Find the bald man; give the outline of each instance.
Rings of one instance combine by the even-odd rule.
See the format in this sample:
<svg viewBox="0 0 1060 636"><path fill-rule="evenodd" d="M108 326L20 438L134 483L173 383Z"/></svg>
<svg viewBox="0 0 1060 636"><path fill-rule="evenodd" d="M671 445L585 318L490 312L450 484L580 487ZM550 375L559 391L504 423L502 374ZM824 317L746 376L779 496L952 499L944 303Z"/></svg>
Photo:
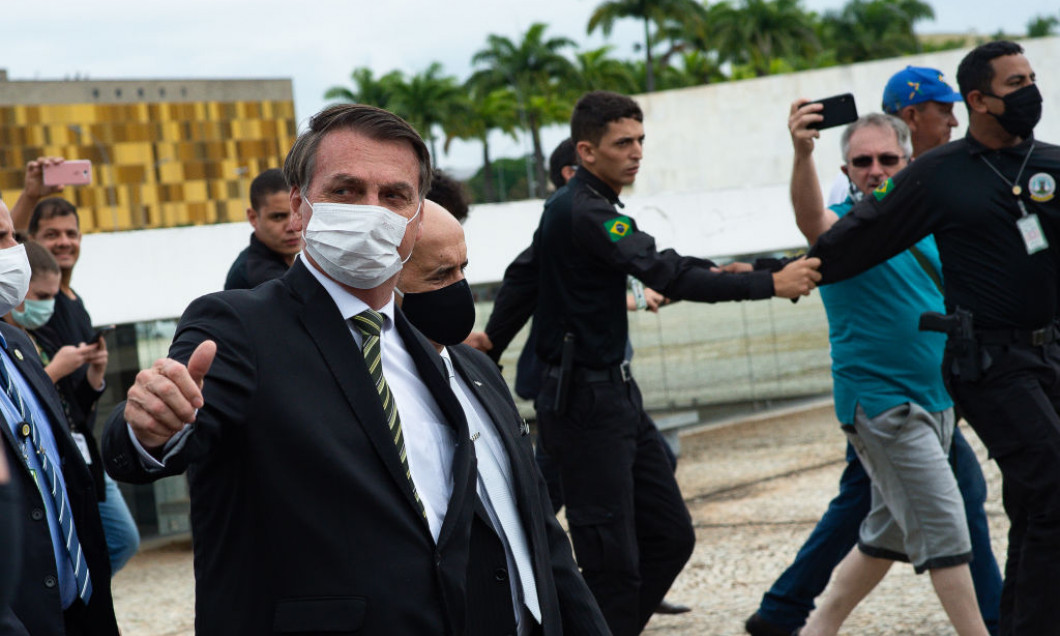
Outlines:
<svg viewBox="0 0 1060 636"><path fill-rule="evenodd" d="M547 489L535 466L529 433L495 364L486 355L461 343L472 329L475 317L474 299L463 273L468 261L463 230L458 221L441 206L428 200L424 205L421 237L398 279L398 303L406 317L435 345L449 372L451 386L465 412L478 466L477 498L471 534L472 544L498 546L497 550L469 563L467 589L469 634L608 634L607 626L574 561L568 539L548 507Z"/></svg>

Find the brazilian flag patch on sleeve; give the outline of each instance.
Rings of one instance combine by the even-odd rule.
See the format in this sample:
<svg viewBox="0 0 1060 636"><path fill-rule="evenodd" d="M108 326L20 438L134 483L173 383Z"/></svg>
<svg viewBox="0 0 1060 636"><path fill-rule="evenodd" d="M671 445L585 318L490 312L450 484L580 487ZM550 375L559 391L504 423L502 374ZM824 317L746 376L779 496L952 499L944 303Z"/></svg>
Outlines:
<svg viewBox="0 0 1060 636"><path fill-rule="evenodd" d="M632 234L632 224L631 219L627 216L619 216L602 223L608 236L612 242L617 242L626 237Z"/></svg>
<svg viewBox="0 0 1060 636"><path fill-rule="evenodd" d="M881 200L889 194L894 188L893 180L889 178L881 184L872 192L877 201Z"/></svg>

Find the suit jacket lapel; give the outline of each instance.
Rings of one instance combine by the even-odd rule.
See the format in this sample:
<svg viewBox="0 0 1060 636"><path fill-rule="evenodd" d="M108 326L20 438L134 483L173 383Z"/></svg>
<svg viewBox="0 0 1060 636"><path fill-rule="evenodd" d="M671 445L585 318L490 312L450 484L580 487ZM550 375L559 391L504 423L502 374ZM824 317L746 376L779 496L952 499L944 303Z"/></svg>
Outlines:
<svg viewBox="0 0 1060 636"><path fill-rule="evenodd" d="M10 424L0 411L0 436L4 437L12 450L11 456L17 457L19 463L22 470L28 475L30 474L30 468L25 457L23 455L21 448L21 442L16 439L10 428Z"/></svg>
<svg viewBox="0 0 1060 636"><path fill-rule="evenodd" d="M36 422L37 426L49 426L56 444L56 449L63 464L64 475L76 469L68 460L68 455L73 448L65 441L68 437L69 426L63 409L54 386L39 363L30 362L30 359L38 359L35 348L31 351L26 349L28 338L22 341L11 332L5 324L4 335L8 343L9 358L18 371L30 386L37 401L47 417L47 422ZM0 420L12 441L15 439L10 433L9 423L0 414ZM22 464L28 469L28 465L22 457ZM26 337L21 332L17 332L17 336ZM87 465L84 469L87 476ZM17 454L21 457L20 450Z"/></svg>
<svg viewBox="0 0 1060 636"><path fill-rule="evenodd" d="M404 494L408 505L419 513L419 509L390 434L380 399L353 336L330 296L297 258L283 280L302 303L300 318L310 339L314 341L318 351L339 384L357 422L361 426L392 478ZM423 526L428 529L425 519Z"/></svg>
<svg viewBox="0 0 1060 636"><path fill-rule="evenodd" d="M526 472L537 468L526 464L524 454L520 448L513 429L509 425L512 421L512 413L503 407L503 397L497 394L486 379L479 374L474 364L467 360L458 346L448 348L455 369L461 376L488 413L508 455L510 463L516 502L528 537L530 537L531 516L522 502L530 501L531 492L528 488L533 488L534 474Z"/></svg>
<svg viewBox="0 0 1060 636"><path fill-rule="evenodd" d="M440 533L438 543L440 544L461 526L468 497L476 496L472 453L467 422L464 412L450 386L444 364L432 345L408 321L400 310L395 307L395 323L406 349L415 362L419 376L428 388L449 424L454 428L454 454L452 466L453 491Z"/></svg>
<svg viewBox="0 0 1060 636"><path fill-rule="evenodd" d="M49 419L50 423L38 423L39 425L53 423L61 425L64 429L68 429L65 412L57 399L58 395L54 386L39 364L33 365L25 359L26 355L36 356L36 352L25 354L20 359L21 348L14 344L10 345L11 354L10 358L23 377L30 385L38 402L45 411Z"/></svg>

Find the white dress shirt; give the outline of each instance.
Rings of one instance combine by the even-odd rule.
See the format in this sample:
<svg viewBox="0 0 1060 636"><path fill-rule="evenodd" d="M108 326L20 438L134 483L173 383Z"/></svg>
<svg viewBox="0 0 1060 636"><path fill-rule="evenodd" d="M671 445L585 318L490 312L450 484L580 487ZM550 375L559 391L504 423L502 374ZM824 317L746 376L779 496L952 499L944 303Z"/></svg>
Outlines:
<svg viewBox="0 0 1060 636"><path fill-rule="evenodd" d="M477 492L494 528L504 546L519 636L523 636L532 632L532 622L524 619L523 606L527 608L534 619L540 622L541 614L527 536L518 515L510 458L489 414L459 373L455 373L448 349L442 348L441 355L450 374L450 384L465 413L478 464ZM504 502L491 500L490 492L498 493L498 488L503 490ZM507 512L503 523L498 512L498 507L505 507ZM489 475L501 483L485 483ZM516 559L515 550L520 551L520 557ZM524 567L518 567L521 560Z"/></svg>
<svg viewBox="0 0 1060 636"><path fill-rule="evenodd" d="M378 312L385 317L380 339L383 374L394 396L398 410L411 476L424 507L433 538L437 541L453 488L452 463L455 450L454 435L435 399L419 376L414 362L396 328L394 321L394 302L392 297ZM349 319L369 308L365 303L328 278L300 255L309 271L321 284L332 298L347 324L359 351L362 343L361 332L349 323Z"/></svg>

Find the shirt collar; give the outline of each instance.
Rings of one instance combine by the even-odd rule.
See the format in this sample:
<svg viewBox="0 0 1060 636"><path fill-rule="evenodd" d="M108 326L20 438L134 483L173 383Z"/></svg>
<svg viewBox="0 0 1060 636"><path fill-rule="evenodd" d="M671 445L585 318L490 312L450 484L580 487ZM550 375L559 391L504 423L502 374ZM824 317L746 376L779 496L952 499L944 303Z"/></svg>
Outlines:
<svg viewBox="0 0 1060 636"><path fill-rule="evenodd" d="M606 199L610 204L625 208L616 191L583 166L579 166L572 180L577 179L599 195Z"/></svg>
<svg viewBox="0 0 1060 636"><path fill-rule="evenodd" d="M1021 156L1029 150L1031 144L1034 140L1033 133L1018 144L1014 146L997 149L992 149L987 147L974 138L970 132L967 132L965 138L968 148L969 154L974 156L984 154L990 152L1006 152L1016 154Z"/></svg>
<svg viewBox="0 0 1060 636"><path fill-rule="evenodd" d="M365 302L355 296L336 282L325 275L305 258L304 252L299 255L308 271L324 288L339 310L343 318L347 320L360 313L370 308ZM394 299L392 293L386 305L377 311L387 318L384 325L384 329L388 326L394 324Z"/></svg>

